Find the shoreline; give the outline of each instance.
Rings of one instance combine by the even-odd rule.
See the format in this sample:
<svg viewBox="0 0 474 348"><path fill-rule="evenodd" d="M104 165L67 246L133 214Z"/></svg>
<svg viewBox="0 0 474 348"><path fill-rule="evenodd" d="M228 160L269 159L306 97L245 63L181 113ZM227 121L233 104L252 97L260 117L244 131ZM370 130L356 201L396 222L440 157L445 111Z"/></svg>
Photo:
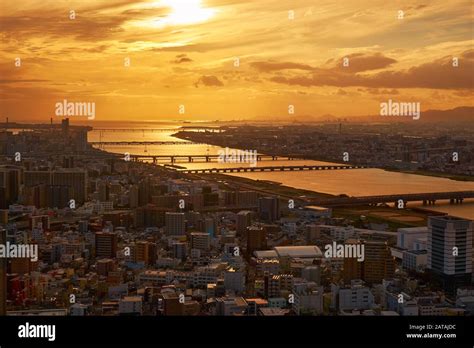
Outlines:
<svg viewBox="0 0 474 348"><path fill-rule="evenodd" d="M233 175L219 174L205 174L205 178L228 185L251 190L270 195L275 195L303 203L308 199L315 199L337 197L337 195L309 190L301 189L284 185L279 182L275 182L268 180L251 179ZM332 208L334 216L347 217L354 217L361 215L367 214L369 222L380 223L387 223L392 228L418 226L426 222L427 216L435 214L446 214L441 212L419 209L420 207L407 208L404 212L404 216L410 218L406 221L398 220L393 219L393 214L386 216L374 214L380 212L392 212L395 214L400 211L392 207L386 206L373 207L365 206L356 206L352 207L338 207ZM174 171L171 165L155 165L152 163L142 162L154 168ZM405 172L409 174L422 175L417 173L405 171L384 169L383 170L398 172ZM201 178L201 174L186 174L191 177ZM100 151L113 155L116 153L101 149ZM174 138L183 139L174 135L173 135ZM419 217L417 222L412 220ZM215 144L208 145L219 146Z"/></svg>
<svg viewBox="0 0 474 348"><path fill-rule="evenodd" d="M455 181L466 182L474 182L474 176L465 175L459 174L452 174L440 172L435 172L423 170L408 170L386 167L373 167L373 168L394 172L410 174L423 176L436 177L448 179ZM329 159L302 158L301 158L300 160L314 161L327 162L332 162L337 164L341 164L347 165L349 164L354 165L358 165L354 163L340 163L336 161ZM178 133L172 134L172 136L178 139L192 141L194 140L188 137L184 137L180 136L183 131L179 131ZM223 145L214 143L208 143L208 145L215 146L223 147ZM258 150L257 151L262 154L267 154ZM285 155L279 155L283 157Z"/></svg>

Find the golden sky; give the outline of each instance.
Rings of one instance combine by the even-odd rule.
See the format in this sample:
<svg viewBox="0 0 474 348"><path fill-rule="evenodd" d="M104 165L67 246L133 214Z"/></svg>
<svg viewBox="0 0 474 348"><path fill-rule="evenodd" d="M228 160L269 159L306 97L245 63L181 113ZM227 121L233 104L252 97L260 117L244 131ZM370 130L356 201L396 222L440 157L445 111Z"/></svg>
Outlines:
<svg viewBox="0 0 474 348"><path fill-rule="evenodd" d="M55 115L55 103L63 101L96 102L96 120L200 120L253 119L270 120L273 116L304 121L305 117L331 114L337 116L378 114L380 103L388 100L421 102L421 110L474 106L473 79L474 74L473 9L471 0L388 1L384 0L331 1L265 0L168 0L156 1L134 0L1 0L0 5L0 121L7 117L12 121L39 120L47 121ZM288 115L288 105L294 105L294 114ZM185 114L179 114L179 105L185 105ZM453 67L453 57L458 59L458 67ZM343 58L348 58L349 66L343 66Z"/></svg>

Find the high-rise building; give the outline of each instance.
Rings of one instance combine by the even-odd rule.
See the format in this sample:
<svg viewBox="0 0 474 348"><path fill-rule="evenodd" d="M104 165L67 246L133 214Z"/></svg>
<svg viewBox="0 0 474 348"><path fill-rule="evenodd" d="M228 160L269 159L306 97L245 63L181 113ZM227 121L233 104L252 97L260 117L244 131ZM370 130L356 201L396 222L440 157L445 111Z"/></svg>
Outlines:
<svg viewBox="0 0 474 348"><path fill-rule="evenodd" d="M245 275L243 271L232 267L229 267L224 273L224 283L226 290L232 290L236 292L237 293L242 293L245 289Z"/></svg>
<svg viewBox="0 0 474 348"><path fill-rule="evenodd" d="M181 235L185 235L185 214L183 213L170 212L166 212L165 217L165 224L166 234L168 235L172 235L176 236Z"/></svg>
<svg viewBox="0 0 474 348"><path fill-rule="evenodd" d="M110 188L108 183L104 181L100 181L97 185L98 197L99 201L104 202L109 201L110 193Z"/></svg>
<svg viewBox="0 0 474 348"><path fill-rule="evenodd" d="M97 258L115 258L117 250L117 235L112 232L97 232L95 235L95 250Z"/></svg>
<svg viewBox="0 0 474 348"><path fill-rule="evenodd" d="M224 203L225 206L235 206L237 203L237 195L236 191L223 191Z"/></svg>
<svg viewBox="0 0 474 348"><path fill-rule="evenodd" d="M135 226L140 227L160 227L165 225L165 215L168 209L154 206L150 204L135 209Z"/></svg>
<svg viewBox="0 0 474 348"><path fill-rule="evenodd" d="M415 250L415 244L418 238L427 238L428 234L428 227L411 227L409 228L399 228L397 231L397 247L403 249L411 250Z"/></svg>
<svg viewBox="0 0 474 348"><path fill-rule="evenodd" d="M237 214L237 218L236 229L237 235L241 236L245 235L245 233L247 229L247 227L251 226L252 220L252 212L250 211L241 211Z"/></svg>
<svg viewBox="0 0 474 348"><path fill-rule="evenodd" d="M0 208L7 208L11 204L17 203L20 189L22 168L20 167L9 165L0 166L0 188L4 188L3 193L5 202L3 207Z"/></svg>
<svg viewBox="0 0 474 348"><path fill-rule="evenodd" d="M264 228L255 226L251 226L247 228L247 251L248 255L250 255L256 250L261 250L266 249L267 245L266 240L266 233Z"/></svg>
<svg viewBox="0 0 474 348"><path fill-rule="evenodd" d="M258 207L259 215L260 219L264 221L271 222L276 221L280 219L280 212L279 201L278 197L263 197L258 200L259 209Z"/></svg>
<svg viewBox="0 0 474 348"><path fill-rule="evenodd" d="M363 240L365 257L363 264L363 280L370 284L377 284L382 283L382 280L386 278L392 278L395 271L395 261L391 254L391 250L390 247L386 241L372 240Z"/></svg>
<svg viewBox="0 0 474 348"><path fill-rule="evenodd" d="M194 249L198 249L204 251L208 251L210 248L210 235L207 233L197 232L193 232L190 234L191 238L191 248Z"/></svg>
<svg viewBox="0 0 474 348"><path fill-rule="evenodd" d="M62 207L64 198L57 198L66 194L66 189L59 189L56 187L69 187L68 196L68 201L74 198L76 205L81 205L87 200L87 171L80 169L63 169L55 171L25 171L24 178L24 182L25 186L30 187L38 185L46 185L47 196L49 194L49 200L48 204L55 204L50 207Z"/></svg>
<svg viewBox="0 0 474 348"><path fill-rule="evenodd" d="M187 254L187 243L183 242L174 242L172 245L173 257L178 259L183 260L186 258Z"/></svg>
<svg viewBox="0 0 474 348"><path fill-rule="evenodd" d="M26 204L35 206L35 207L39 208L43 208L48 207L47 196L47 190L46 185L42 184L41 185L31 186L32 187L26 186L23 189L23 193L25 197Z"/></svg>
<svg viewBox="0 0 474 348"><path fill-rule="evenodd" d="M66 118L61 120L61 128L63 136L68 136L69 134L70 125L69 124L69 118Z"/></svg>
<svg viewBox="0 0 474 348"><path fill-rule="evenodd" d="M72 198L73 200L75 196L72 186L64 185L46 185L46 201L47 207L54 208L58 208L63 209L61 208L69 207L69 203Z"/></svg>
<svg viewBox="0 0 474 348"><path fill-rule="evenodd" d="M237 205L242 208L252 207L257 206L258 200L258 193L255 191L238 191L237 194Z"/></svg>
<svg viewBox="0 0 474 348"><path fill-rule="evenodd" d="M129 189L129 207L132 209L137 208L139 205L139 189L137 185L131 185Z"/></svg>
<svg viewBox="0 0 474 348"><path fill-rule="evenodd" d="M364 264L354 257L346 257L343 261L343 279L346 284L350 284L352 280L359 279L363 279L363 268ZM355 245L360 243L360 241L352 239L346 239L345 244Z"/></svg>
<svg viewBox="0 0 474 348"><path fill-rule="evenodd" d="M147 265L154 265L156 262L157 257L156 256L156 245L157 244L146 241L139 241L135 243L135 261L138 262L144 262L146 266Z"/></svg>
<svg viewBox="0 0 474 348"><path fill-rule="evenodd" d="M149 177L148 177L140 181L138 189L139 191L139 201L138 199L139 206L142 206L147 204L150 203L152 187L151 189L151 181Z"/></svg>
<svg viewBox="0 0 474 348"><path fill-rule="evenodd" d="M76 200L75 201L76 205L82 205L86 201L87 197L87 171L80 169L66 169L58 171L52 171L52 185L69 186L73 188L73 195L72 199Z"/></svg>
<svg viewBox="0 0 474 348"><path fill-rule="evenodd" d="M216 234L217 229L217 225L216 221L212 218L205 218L203 222L203 232L207 233L209 236L214 237Z"/></svg>
<svg viewBox="0 0 474 348"><path fill-rule="evenodd" d="M374 297L371 291L370 287L365 286L363 282L359 280L352 280L351 285L341 289L338 289L339 309L343 310L366 309L371 309L374 303ZM333 291L337 290L337 286Z"/></svg>
<svg viewBox="0 0 474 348"><path fill-rule="evenodd" d="M471 283L473 255L473 221L447 215L430 217L428 221L429 232L428 235L428 247L427 266L438 278L442 283L443 287L446 291L453 292L460 286Z"/></svg>

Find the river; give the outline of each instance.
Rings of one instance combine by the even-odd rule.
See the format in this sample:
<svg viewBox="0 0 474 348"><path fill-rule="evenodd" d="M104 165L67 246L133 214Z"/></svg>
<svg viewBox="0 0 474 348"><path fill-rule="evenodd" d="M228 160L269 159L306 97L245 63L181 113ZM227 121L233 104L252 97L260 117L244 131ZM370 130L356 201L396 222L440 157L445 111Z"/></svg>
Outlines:
<svg viewBox="0 0 474 348"><path fill-rule="evenodd" d="M381 169L356 169L348 170L306 171L278 172L253 172L228 174L256 180L268 180L278 182L286 186L337 195L344 194L351 196L361 196L412 193L435 192L474 190L474 182L456 181L444 178L417 175L386 171ZM128 152L132 154L143 155L201 155L206 154L213 155L217 154L221 147L203 144L177 144L179 145L115 146L103 146L104 151L119 153ZM172 136L173 131L134 131L130 127L118 132L111 132L95 130L89 133L89 141L182 141ZM468 200L462 204L451 205L447 202L439 202L427 208L444 212L461 217L474 219L474 200ZM187 163L183 162L176 164L191 169L198 169L224 167L243 167L251 164L215 163ZM331 164L335 163L303 160L305 161L263 161L256 164L261 166L284 165L302 165ZM153 128L178 128L175 122L165 125L153 126ZM421 206L421 203L409 203L409 206Z"/></svg>

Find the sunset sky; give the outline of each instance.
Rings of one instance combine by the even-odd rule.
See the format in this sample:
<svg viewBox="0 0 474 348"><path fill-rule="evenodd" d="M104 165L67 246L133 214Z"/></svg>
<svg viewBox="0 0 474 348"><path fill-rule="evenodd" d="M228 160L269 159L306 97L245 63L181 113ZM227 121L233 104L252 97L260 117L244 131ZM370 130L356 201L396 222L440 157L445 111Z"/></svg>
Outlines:
<svg viewBox="0 0 474 348"><path fill-rule="evenodd" d="M63 101L96 102L96 119L89 122L112 120L208 120L252 119L269 120L275 116L302 121L309 116L333 115L342 116L379 114L380 103L388 99L420 102L422 110L474 106L473 79L474 74L473 9L471 0L379 1L312 1L164 0L160 1L130 0L82 0L78 1L46 0L1 0L0 5L0 121L48 120L55 115L55 103ZM293 115L287 114L290 103L296 109ZM179 105L185 105L185 115L179 115ZM343 57L349 58L349 67L343 67ZM453 67L453 57L459 58L459 67ZM15 58L21 58L21 66L15 66ZM71 11L75 11L75 19L70 19ZM403 11L403 18L399 19L399 11Z"/></svg>

